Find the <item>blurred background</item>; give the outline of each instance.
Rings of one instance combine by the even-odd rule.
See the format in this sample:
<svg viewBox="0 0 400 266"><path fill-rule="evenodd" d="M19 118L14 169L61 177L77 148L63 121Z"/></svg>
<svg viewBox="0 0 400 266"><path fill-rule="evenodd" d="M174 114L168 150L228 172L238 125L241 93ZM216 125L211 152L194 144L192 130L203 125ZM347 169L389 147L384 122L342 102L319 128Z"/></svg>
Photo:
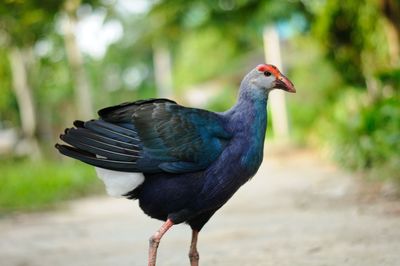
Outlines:
<svg viewBox="0 0 400 266"><path fill-rule="evenodd" d="M150 97L169 97L182 104L217 111L224 111L234 104L241 79L254 66L265 61L278 65L296 86L298 93L289 97L277 93L271 97L268 142L314 149L340 167L360 174L364 178L397 184L400 179L400 2L396 0L357 0L353 1L313 0L260 1L250 0L206 0L202 1L164 0L63 0L2 0L0 4L0 215L53 207L58 202L93 193L104 193L92 167L58 156L54 147L60 133L76 119L89 119L97 116L95 111L102 107Z"/></svg>

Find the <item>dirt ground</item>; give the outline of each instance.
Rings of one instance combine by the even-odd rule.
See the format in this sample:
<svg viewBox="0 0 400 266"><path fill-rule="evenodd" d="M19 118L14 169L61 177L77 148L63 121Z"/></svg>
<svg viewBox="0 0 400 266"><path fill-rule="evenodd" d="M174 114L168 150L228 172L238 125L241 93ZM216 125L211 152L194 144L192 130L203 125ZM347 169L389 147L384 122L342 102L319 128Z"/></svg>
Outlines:
<svg viewBox="0 0 400 266"><path fill-rule="evenodd" d="M358 179L339 170L308 152L285 152L278 155L266 153L263 165L258 174L235 195L211 220L200 234L199 247L201 265L216 265L331 266L343 265L362 266L400 265L400 202L383 196L380 188L375 185L360 183ZM68 203L63 209L54 212L18 215L0 220L0 266L7 266L125 266L146 265L148 238L162 223L149 218L143 214L135 202L103 196L97 196ZM159 248L158 265L189 265L187 255L191 233L189 227L180 224L166 234Z"/></svg>

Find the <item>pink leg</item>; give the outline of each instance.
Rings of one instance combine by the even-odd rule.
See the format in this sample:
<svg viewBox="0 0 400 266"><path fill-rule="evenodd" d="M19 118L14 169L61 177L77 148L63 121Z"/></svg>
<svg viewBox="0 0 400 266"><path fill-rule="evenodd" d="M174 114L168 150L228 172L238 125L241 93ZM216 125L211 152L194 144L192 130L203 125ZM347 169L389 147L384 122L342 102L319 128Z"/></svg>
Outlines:
<svg viewBox="0 0 400 266"><path fill-rule="evenodd" d="M197 244L198 234L199 232L195 230L192 230L192 237L189 254L189 258L190 260L191 266L198 266L199 264L199 254L197 250Z"/></svg>
<svg viewBox="0 0 400 266"><path fill-rule="evenodd" d="M151 237L149 241L149 253L148 266L155 266L156 264L157 249L159 245L160 241L162 237L168 230L170 228L174 225L172 221L168 219L154 235L152 236Z"/></svg>

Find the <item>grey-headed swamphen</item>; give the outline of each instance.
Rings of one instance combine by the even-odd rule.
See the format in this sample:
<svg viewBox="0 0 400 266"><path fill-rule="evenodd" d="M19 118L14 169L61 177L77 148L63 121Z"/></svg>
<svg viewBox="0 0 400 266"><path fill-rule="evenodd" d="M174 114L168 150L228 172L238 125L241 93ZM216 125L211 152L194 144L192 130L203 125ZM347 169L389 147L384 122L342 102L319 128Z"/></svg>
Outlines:
<svg viewBox="0 0 400 266"><path fill-rule="evenodd" d="M216 211L223 206L242 185L255 175L263 159L263 150L267 119L266 109L269 92L276 88L295 93L294 84L273 65L262 64L250 71L241 82L237 103L228 111L221 113L216 113L205 110L185 107L167 99L150 99L126 103L102 109L98 112L100 119L74 122L74 127L67 129L60 137L67 145L56 144L56 148L63 154L96 167L97 174L104 182L108 193L113 196L121 196L131 199L138 199L140 208L151 217L165 222L161 227L150 239L148 266L155 266L157 249L162 236L175 224L186 223L192 228L192 240L189 253L191 265L198 265L199 257L196 245L199 232Z"/></svg>

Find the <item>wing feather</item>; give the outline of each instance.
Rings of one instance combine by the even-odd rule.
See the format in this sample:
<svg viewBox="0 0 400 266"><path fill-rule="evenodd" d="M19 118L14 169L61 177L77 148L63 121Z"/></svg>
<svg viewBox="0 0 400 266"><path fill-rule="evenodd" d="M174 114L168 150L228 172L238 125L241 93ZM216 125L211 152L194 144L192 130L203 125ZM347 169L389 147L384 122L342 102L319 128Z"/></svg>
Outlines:
<svg viewBox="0 0 400 266"><path fill-rule="evenodd" d="M221 153L233 135L224 128L224 122L218 114L204 110L184 107L166 99L149 99L149 100L127 103L102 109L98 112L101 119L83 122L79 121L73 122L76 128L68 129L61 139L72 146L61 145L57 146L61 153L93 165L113 170L152 173L163 172L178 173L199 171L208 167Z"/></svg>

